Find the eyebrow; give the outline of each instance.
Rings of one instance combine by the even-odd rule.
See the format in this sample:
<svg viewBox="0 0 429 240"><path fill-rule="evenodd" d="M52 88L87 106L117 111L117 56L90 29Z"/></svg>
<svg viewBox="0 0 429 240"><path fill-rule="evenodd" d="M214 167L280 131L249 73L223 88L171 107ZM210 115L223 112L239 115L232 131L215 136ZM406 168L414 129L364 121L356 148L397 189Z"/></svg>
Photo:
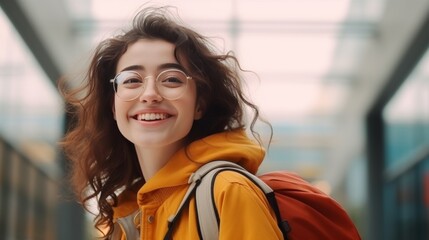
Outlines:
<svg viewBox="0 0 429 240"><path fill-rule="evenodd" d="M159 71L167 69L171 69L172 68L181 70L185 72L185 70L183 66L177 63L165 63L158 66L157 69ZM132 65L125 68L118 72L120 72L134 70L145 70L145 67L141 65Z"/></svg>

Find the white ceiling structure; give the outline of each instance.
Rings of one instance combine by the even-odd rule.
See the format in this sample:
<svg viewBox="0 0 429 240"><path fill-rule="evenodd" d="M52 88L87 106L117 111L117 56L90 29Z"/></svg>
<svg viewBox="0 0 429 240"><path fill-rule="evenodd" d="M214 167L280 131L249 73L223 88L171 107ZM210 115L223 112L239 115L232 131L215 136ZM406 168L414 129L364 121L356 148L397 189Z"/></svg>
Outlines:
<svg viewBox="0 0 429 240"><path fill-rule="evenodd" d="M147 5L175 5L179 14L186 24L209 37L223 50L233 50L244 68L258 73L259 80L252 75L248 75L249 96L261 107L262 115L274 125L274 138L262 170L287 169L298 172L309 179L327 181L331 187L338 186L349 163L364 154L364 115L397 62L419 23L427 13L428 3L419 0L401 1L373 0L268 0L264 1L244 0L201 1L197 0L172 1L150 1ZM130 0L115 1L111 0L38 0L18 0L52 59L62 74L76 75L87 64L91 51L100 40L110 36L127 25L144 1ZM413 19L402 12L405 8L413 13Z"/></svg>

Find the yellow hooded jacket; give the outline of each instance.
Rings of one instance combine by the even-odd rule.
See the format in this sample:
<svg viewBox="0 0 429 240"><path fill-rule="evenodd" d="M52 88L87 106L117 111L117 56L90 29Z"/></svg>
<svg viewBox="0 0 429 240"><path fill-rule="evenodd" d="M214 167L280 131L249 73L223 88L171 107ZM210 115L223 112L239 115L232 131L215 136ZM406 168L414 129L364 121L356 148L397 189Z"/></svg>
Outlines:
<svg viewBox="0 0 429 240"><path fill-rule="evenodd" d="M265 153L261 147L248 138L243 130L215 134L191 143L188 147L177 152L168 163L141 187L137 193L130 191L126 191L119 197L119 206L114 209L114 221L118 218L127 216L139 208L141 212L136 221L140 229L140 239L144 240L163 239L167 231L169 217L175 214L180 203L188 187L188 180L191 174L197 170L202 164L215 160L228 160L239 164L252 173L256 172L264 157ZM277 226L275 216L268 203L262 191L243 175L230 171L224 171L217 176L214 188L215 203L218 211L220 221L219 228L219 239L227 240L236 239L283 239L282 235ZM195 202L192 198L188 207L184 210L174 230L173 239L199 239ZM122 239L127 239L123 234Z"/></svg>

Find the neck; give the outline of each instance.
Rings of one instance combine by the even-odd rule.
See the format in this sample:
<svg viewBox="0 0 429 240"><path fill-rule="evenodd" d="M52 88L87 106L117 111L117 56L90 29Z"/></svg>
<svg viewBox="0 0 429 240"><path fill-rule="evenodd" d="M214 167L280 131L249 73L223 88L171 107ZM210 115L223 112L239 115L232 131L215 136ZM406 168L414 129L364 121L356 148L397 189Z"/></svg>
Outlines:
<svg viewBox="0 0 429 240"><path fill-rule="evenodd" d="M174 148L170 147L152 148L146 148L135 146L140 165L144 178L146 182L156 174L171 158L179 149L179 147Z"/></svg>

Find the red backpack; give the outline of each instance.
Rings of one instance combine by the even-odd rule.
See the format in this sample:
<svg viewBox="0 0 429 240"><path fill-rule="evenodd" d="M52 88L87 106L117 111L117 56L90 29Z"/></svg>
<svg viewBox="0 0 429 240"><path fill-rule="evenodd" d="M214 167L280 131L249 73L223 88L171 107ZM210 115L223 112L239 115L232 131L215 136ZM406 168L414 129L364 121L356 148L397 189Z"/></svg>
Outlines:
<svg viewBox="0 0 429 240"><path fill-rule="evenodd" d="M276 214L278 225L282 232L285 239L294 240L308 239L345 240L361 240L359 234L352 221L342 207L334 200L295 174L287 172L271 172L258 177L252 174L237 164L226 161L214 161L204 165L191 175L189 181L190 185L175 215L169 219L169 227L164 239L171 239L175 225L180 218L181 213L189 203L190 199L195 195L198 220L199 232L204 240L218 240L219 223L216 217L216 207L211 200L213 193L212 184L217 174L223 171L237 171L252 180L265 194L269 203ZM122 231L128 239L139 239L139 233L132 220L138 215L140 210L137 211L127 216L117 219L116 225L112 236L108 239L119 239Z"/></svg>
<svg viewBox="0 0 429 240"><path fill-rule="evenodd" d="M175 223L179 218L181 212L188 203L191 198L195 194L201 236L205 240L218 239L219 224L216 214L217 209L211 201L213 192L212 184L217 174L223 171L235 171L240 173L247 177L263 190L271 206L276 214L279 227L283 233L284 239L289 239L293 240L300 239L345 239L361 240L359 234L353 223L343 208L334 200L295 174L287 172L271 172L258 177L250 173L240 166L234 163L226 161L214 161L204 165L193 174L190 178L190 186L175 216L170 220L169 229L164 239L171 239Z"/></svg>

